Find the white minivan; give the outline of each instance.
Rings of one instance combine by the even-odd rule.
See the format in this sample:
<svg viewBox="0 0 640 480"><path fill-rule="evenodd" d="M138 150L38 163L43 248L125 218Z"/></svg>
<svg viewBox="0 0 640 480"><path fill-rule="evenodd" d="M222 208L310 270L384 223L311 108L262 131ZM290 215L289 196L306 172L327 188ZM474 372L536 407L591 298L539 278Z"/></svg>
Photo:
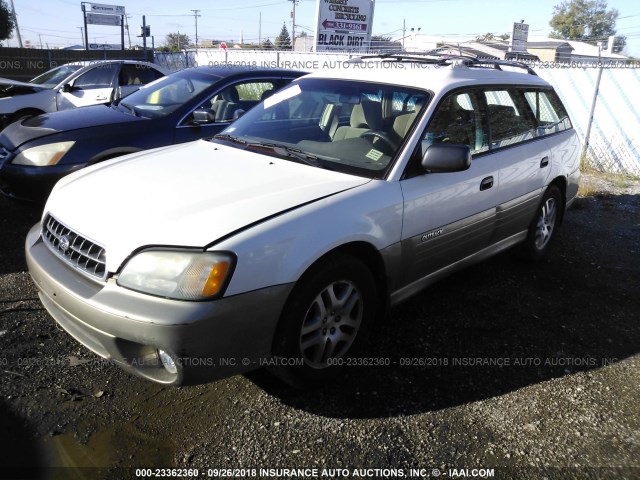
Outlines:
<svg viewBox="0 0 640 480"><path fill-rule="evenodd" d="M464 58L387 56L383 59L361 59L340 69L303 76L247 112L215 138L142 152L111 160L67 176L57 184L47 202L42 219L28 234L26 245L27 263L43 304L57 323L90 350L149 380L174 385L210 380L265 366L291 385L313 386L332 376L362 348L366 333L391 307L451 272L517 245L533 260L546 254L567 207L577 195L579 176L579 142L567 113L553 88L524 65L505 62L480 62Z"/></svg>

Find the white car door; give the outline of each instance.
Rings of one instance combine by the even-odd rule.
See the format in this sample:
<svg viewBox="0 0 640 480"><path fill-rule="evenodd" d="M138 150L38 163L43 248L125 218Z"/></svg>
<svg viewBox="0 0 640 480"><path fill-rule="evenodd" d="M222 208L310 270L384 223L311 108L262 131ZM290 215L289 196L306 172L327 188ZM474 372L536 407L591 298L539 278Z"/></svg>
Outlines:
<svg viewBox="0 0 640 480"><path fill-rule="evenodd" d="M437 142L468 145L474 155L471 167L466 171L450 173L417 173L401 181L404 198L404 210L402 236L402 246L405 277L405 286L415 282L488 246L493 233L498 197L499 165L495 157L489 152L482 103L478 94L472 91L452 93L440 103L422 138L422 151L430 144Z"/></svg>
<svg viewBox="0 0 640 480"><path fill-rule="evenodd" d="M120 66L118 63L106 63L93 65L89 70L83 73L61 88L57 94L57 106L58 110L63 110L71 108L104 103L111 101L113 97L114 87Z"/></svg>

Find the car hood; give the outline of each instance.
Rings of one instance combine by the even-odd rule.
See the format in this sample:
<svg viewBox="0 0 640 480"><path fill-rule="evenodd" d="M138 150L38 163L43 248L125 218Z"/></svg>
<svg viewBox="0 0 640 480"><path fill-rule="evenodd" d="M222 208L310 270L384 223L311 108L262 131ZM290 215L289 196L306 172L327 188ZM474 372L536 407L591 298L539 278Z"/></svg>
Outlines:
<svg viewBox="0 0 640 480"><path fill-rule="evenodd" d="M44 210L71 229L104 247L107 253L107 269L113 273L132 252L144 246L159 245L204 247L219 239L277 214L366 183L369 179L326 170L202 140L194 142L142 152L101 163L67 176L56 185Z"/></svg>
<svg viewBox="0 0 640 480"><path fill-rule="evenodd" d="M17 95L33 93L39 91L49 89L50 87L41 86L41 85L18 81L5 78L0 78L0 98L13 96Z"/></svg>
<svg viewBox="0 0 640 480"><path fill-rule="evenodd" d="M95 105L44 114L13 123L4 129L0 138L0 143L6 148L11 151L25 143L33 140L58 133L109 125L144 121L145 119L131 115L105 105Z"/></svg>

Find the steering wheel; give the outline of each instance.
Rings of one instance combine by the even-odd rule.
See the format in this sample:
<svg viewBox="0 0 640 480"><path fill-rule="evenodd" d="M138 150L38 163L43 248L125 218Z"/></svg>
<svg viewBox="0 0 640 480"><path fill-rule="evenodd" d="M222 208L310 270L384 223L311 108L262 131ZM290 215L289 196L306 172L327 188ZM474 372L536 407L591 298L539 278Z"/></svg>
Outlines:
<svg viewBox="0 0 640 480"><path fill-rule="evenodd" d="M384 132L377 131L373 130L368 130L359 136L363 138L368 137L373 137L372 141L378 138L384 142L391 150L391 151L395 151L397 148L396 142L395 142Z"/></svg>

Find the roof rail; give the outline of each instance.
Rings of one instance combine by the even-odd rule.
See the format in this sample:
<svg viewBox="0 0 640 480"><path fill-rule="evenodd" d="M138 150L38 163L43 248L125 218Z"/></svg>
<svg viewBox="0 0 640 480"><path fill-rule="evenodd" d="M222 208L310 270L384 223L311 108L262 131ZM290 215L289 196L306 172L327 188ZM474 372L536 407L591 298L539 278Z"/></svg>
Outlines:
<svg viewBox="0 0 640 480"><path fill-rule="evenodd" d="M348 61L354 63L369 59L380 59L384 61L407 62L413 62L445 66L450 65L457 61L468 67L479 67L483 68L492 67L499 70L504 70L500 67L505 66L524 69L529 74L537 76L536 72L527 64L519 61L503 60L482 59L469 55L462 54L458 55L443 54L435 52L417 52L410 54L406 54L388 53L365 55L352 58Z"/></svg>

